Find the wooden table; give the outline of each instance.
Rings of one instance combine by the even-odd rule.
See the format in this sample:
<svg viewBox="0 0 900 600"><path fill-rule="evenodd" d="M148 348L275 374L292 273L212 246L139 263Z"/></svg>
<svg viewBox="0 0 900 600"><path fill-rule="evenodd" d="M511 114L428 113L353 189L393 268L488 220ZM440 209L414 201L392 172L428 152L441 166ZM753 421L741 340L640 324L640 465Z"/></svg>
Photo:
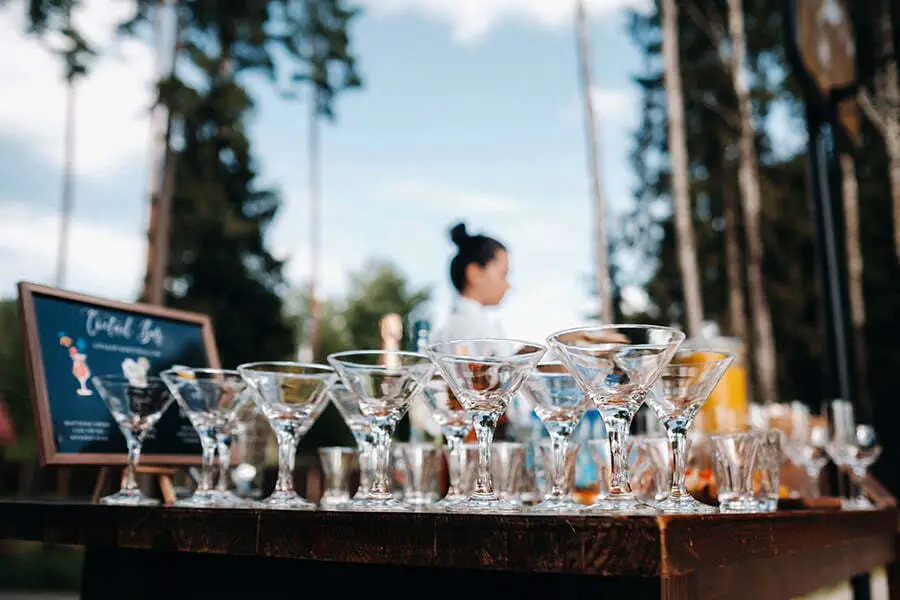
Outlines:
<svg viewBox="0 0 900 600"><path fill-rule="evenodd" d="M512 598L678 598L779 599L808 593L892 562L898 514L893 506L865 512L817 511L785 511L772 515L741 515L634 517L489 516L430 513L365 513L110 507L86 504L22 502L0 502L0 538L83 545L86 549L82 598L142 599L147 598L292 598L296 597L381 598L388 592L402 597L445 598L505 597Z"/></svg>

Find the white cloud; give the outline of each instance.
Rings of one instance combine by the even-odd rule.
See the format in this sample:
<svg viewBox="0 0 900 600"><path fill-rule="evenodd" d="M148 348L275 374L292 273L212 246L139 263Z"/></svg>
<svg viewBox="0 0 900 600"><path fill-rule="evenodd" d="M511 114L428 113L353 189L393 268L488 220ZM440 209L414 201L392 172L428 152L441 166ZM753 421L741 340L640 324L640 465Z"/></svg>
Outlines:
<svg viewBox="0 0 900 600"><path fill-rule="evenodd" d="M507 20L516 20L534 23L547 28L559 28L572 22L574 7L573 0L365 0L364 4L377 14L417 13L449 24L457 41L461 43L471 43L484 37L492 28ZM585 0L586 9L591 16L603 16L627 8L646 10L650 4L649 0Z"/></svg>
<svg viewBox="0 0 900 600"><path fill-rule="evenodd" d="M102 225L75 217L71 222L65 289L124 300L133 300L138 291L146 254L145 236L136 228L129 230L117 225ZM60 223L58 214L37 210L24 204L2 203L0 209L0 280L3 296L14 292L13 285L20 280L51 284L56 265L57 237Z"/></svg>
<svg viewBox="0 0 900 600"><path fill-rule="evenodd" d="M137 41L114 42L111 37L114 25L124 14L128 4L110 0L88 0L74 18L77 26L82 28L89 40L104 50L87 77L79 81L76 88L75 165L77 174L101 175L116 171L124 164L145 154L149 139L148 110L152 100L152 55L148 47ZM21 139L55 163L62 163L66 97L62 60L47 47L58 47L60 41L51 37L43 43L24 34L22 11L0 11L0 55L8 57L0 63L0 76L7 92L0 94L0 132Z"/></svg>

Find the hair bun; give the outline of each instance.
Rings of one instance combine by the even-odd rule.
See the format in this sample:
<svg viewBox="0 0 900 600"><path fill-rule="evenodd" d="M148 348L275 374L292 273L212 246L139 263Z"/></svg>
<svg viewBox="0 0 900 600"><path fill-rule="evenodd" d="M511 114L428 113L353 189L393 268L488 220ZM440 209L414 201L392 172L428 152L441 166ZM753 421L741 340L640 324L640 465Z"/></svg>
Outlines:
<svg viewBox="0 0 900 600"><path fill-rule="evenodd" d="M466 229L466 225L463 223L459 223L453 227L450 232L451 238L454 244L459 247L464 247L471 238Z"/></svg>

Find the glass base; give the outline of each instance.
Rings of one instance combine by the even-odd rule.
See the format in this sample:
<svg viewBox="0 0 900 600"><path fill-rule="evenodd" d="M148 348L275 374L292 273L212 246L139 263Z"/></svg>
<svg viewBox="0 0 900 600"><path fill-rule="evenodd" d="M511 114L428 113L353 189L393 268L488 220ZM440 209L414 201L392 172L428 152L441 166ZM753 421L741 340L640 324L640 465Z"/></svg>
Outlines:
<svg viewBox="0 0 900 600"><path fill-rule="evenodd" d="M719 511L718 507L705 504L699 501L689 494L672 496L660 502L652 504L654 508L659 511L666 514L717 514Z"/></svg>
<svg viewBox="0 0 900 600"><path fill-rule="evenodd" d="M849 498L841 499L841 506L842 510L868 510L876 508L875 504L865 497L858 497L856 498Z"/></svg>
<svg viewBox="0 0 900 600"><path fill-rule="evenodd" d="M583 512L588 513L596 513L622 515L654 515L658 513L654 508L638 500L632 494L622 494L618 495L611 495L599 498L592 504L583 508Z"/></svg>
<svg viewBox="0 0 900 600"><path fill-rule="evenodd" d="M464 500L455 504L452 509L455 512L482 513L500 513L519 512L522 506L500 498L494 493L485 493L481 494L475 493Z"/></svg>
<svg viewBox="0 0 900 600"><path fill-rule="evenodd" d="M104 505L127 506L160 506L160 501L143 495L139 489L131 490L123 489L116 493L102 497L99 502Z"/></svg>
<svg viewBox="0 0 900 600"><path fill-rule="evenodd" d="M468 496L464 494L453 494L446 496L434 504L433 507L438 510L452 510L454 506L458 505L458 504L467 500Z"/></svg>
<svg viewBox="0 0 900 600"><path fill-rule="evenodd" d="M209 490L203 491L196 491L189 497L177 500L173 505L174 507L185 508L252 508L254 503L252 501L244 499L229 491Z"/></svg>
<svg viewBox="0 0 900 600"><path fill-rule="evenodd" d="M528 513L545 513L570 514L581 513L585 506L578 503L570 496L563 496L561 497L552 497L546 498L528 508Z"/></svg>
<svg viewBox="0 0 900 600"><path fill-rule="evenodd" d="M258 503L258 507L264 509L291 510L317 510L317 505L303 498L295 492L291 491L276 491L269 496Z"/></svg>
<svg viewBox="0 0 900 600"><path fill-rule="evenodd" d="M338 507L337 510L363 511L402 512L411 512L415 509L410 505L402 501L392 497L384 498L380 498L369 495L368 497L360 499L354 498Z"/></svg>
<svg viewBox="0 0 900 600"><path fill-rule="evenodd" d="M350 501L349 493L332 493L326 492L320 500L319 505L321 508L330 510L332 509L336 509Z"/></svg>

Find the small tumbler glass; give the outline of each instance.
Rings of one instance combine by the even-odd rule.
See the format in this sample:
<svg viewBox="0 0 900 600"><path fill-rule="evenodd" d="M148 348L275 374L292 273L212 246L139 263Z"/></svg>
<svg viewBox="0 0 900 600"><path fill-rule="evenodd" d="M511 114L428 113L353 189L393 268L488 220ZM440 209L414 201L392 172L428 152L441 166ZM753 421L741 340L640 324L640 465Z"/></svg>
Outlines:
<svg viewBox="0 0 900 600"><path fill-rule="evenodd" d="M523 505L520 492L520 486L525 455L525 448L524 443L503 441L493 442L492 461L492 474L496 492L501 499L520 509Z"/></svg>
<svg viewBox="0 0 900 600"><path fill-rule="evenodd" d="M780 429L768 429L754 432L760 441L751 482L753 497L757 504L758 512L776 512L780 488L780 474L782 465L784 461L785 435Z"/></svg>
<svg viewBox="0 0 900 600"><path fill-rule="evenodd" d="M756 432L738 432L710 436L712 446L715 476L718 491L719 511L725 513L737 513L756 512L758 508L752 493L752 480L761 438Z"/></svg>
<svg viewBox="0 0 900 600"><path fill-rule="evenodd" d="M556 480L555 466L556 462L551 440L543 440L538 445L541 467L545 475L540 489L542 499L554 499L551 482ZM577 442L568 442L564 464L565 476L565 496L561 499L574 502L573 496L575 480L575 468L580 446ZM563 512L577 513L578 509L574 507ZM540 506L534 506L533 510L540 512Z"/></svg>
<svg viewBox="0 0 900 600"><path fill-rule="evenodd" d="M350 500L349 487L349 477L357 461L357 454L356 449L350 447L332 446L330 447L322 447L318 449L323 475L325 490L320 500L320 507L325 508L333 508L341 506Z"/></svg>
<svg viewBox="0 0 900 600"><path fill-rule="evenodd" d="M438 476L441 466L442 451L440 447L432 443L422 442L397 443L395 450L396 463L403 471L402 483L403 491L403 500L408 504L417 508L424 508L434 503L437 499L438 494L437 489Z"/></svg>

